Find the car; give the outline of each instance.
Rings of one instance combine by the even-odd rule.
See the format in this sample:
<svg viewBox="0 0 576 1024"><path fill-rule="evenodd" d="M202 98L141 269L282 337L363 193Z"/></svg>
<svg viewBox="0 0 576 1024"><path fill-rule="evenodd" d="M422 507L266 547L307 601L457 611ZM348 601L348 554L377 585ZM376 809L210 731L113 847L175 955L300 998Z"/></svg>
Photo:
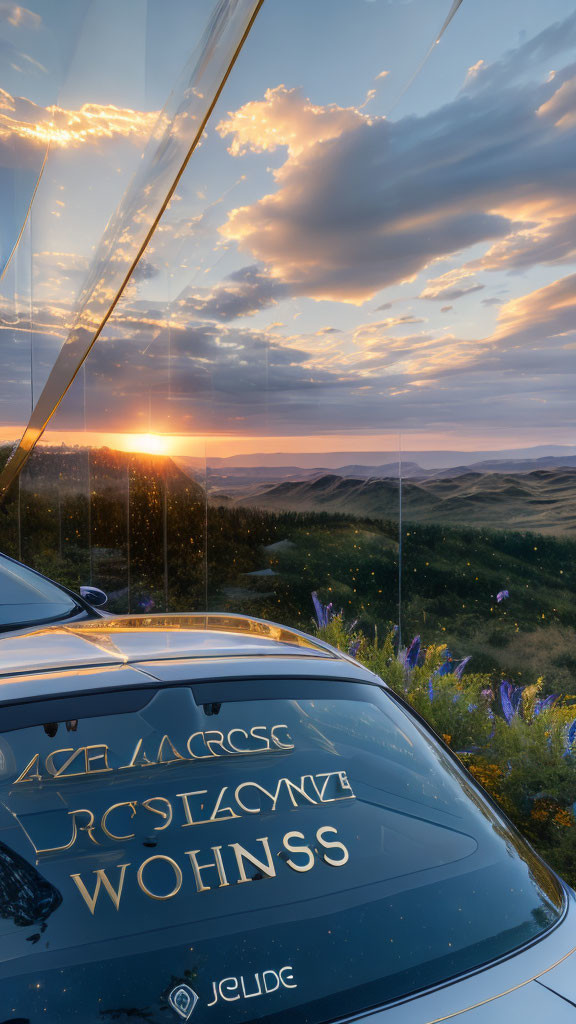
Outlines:
<svg viewBox="0 0 576 1024"><path fill-rule="evenodd" d="M576 1020L576 896L536 854L448 748L395 692L353 658L298 630L242 615L215 613L84 618L3 635L0 645L0 1021L31 1024L176 1023L182 1021L279 1024L361 1020L407 1024L457 1020L466 1024Z"/></svg>
<svg viewBox="0 0 576 1024"><path fill-rule="evenodd" d="M90 586L81 586L79 595L20 562L0 552L0 634L16 630L26 630L32 627L59 621L75 621L101 617L104 613L100 610L107 602L107 595L101 589Z"/></svg>

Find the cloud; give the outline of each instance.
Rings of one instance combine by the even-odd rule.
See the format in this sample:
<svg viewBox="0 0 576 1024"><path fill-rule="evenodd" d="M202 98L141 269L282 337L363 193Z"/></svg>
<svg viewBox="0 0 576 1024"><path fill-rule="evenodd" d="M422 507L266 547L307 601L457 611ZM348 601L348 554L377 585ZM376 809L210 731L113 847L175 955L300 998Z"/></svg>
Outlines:
<svg viewBox="0 0 576 1024"><path fill-rule="evenodd" d="M138 309L132 324L126 319L112 325L108 334L92 351L88 365L91 407L96 411L101 426L103 416L113 429L143 429L152 408L156 429L169 429L171 421L182 432L237 430L239 421L252 428L263 427L274 416L288 423L296 408L301 413L313 403L320 390L335 385L331 372L309 366L309 353L284 343L284 339L274 331L254 331L214 325L208 322L186 323L174 317L167 328L164 311Z"/></svg>
<svg viewBox="0 0 576 1024"><path fill-rule="evenodd" d="M380 119L362 123L333 140L309 146L296 158L289 158L277 174L281 187L277 193L231 213L221 232L268 266L273 276L290 283L295 294L360 303L376 294L383 287L412 278L433 259L467 247L479 241L508 234L510 224L498 214L489 214L458 199L448 168L433 173L426 162L431 156L425 138L416 140L411 127L405 140L403 122L396 125Z"/></svg>
<svg viewBox="0 0 576 1024"><path fill-rule="evenodd" d="M479 59L476 63L468 68L465 84L466 85L470 84L480 73L485 67L485 63L484 59Z"/></svg>
<svg viewBox="0 0 576 1024"><path fill-rule="evenodd" d="M576 76L564 81L551 98L540 107L537 112L539 116L546 117L552 120L556 128L568 130L575 127L576 123Z"/></svg>
<svg viewBox="0 0 576 1024"><path fill-rule="evenodd" d="M508 89L512 86L524 82L539 72L541 66L550 60L559 58L560 54L573 52L576 45L576 12L564 19L553 23L535 36L516 48L508 51L499 60L489 64L482 62L481 66L475 65L475 73L467 79L468 91L490 90L495 96L499 89Z"/></svg>
<svg viewBox="0 0 576 1024"><path fill-rule="evenodd" d="M539 264L560 264L571 263L576 260L576 214L570 216L570 200L566 195L563 205L561 200L555 208L540 212L541 221L533 227L514 232L504 239L490 247L484 256L468 264L468 268L472 273L476 270L496 270L518 271ZM535 210L534 217L540 215Z"/></svg>
<svg viewBox="0 0 576 1024"><path fill-rule="evenodd" d="M380 378L380 384L390 378L386 383L396 385L410 383L415 386L414 378L432 375L448 376L475 363L480 347L478 341L457 339L453 335L424 332L418 334L388 335L386 325L366 324L357 328L354 333L354 343L360 351L348 358L347 364L354 373L371 381L374 375L386 375Z"/></svg>
<svg viewBox="0 0 576 1024"><path fill-rule="evenodd" d="M27 149L32 153L49 145L53 148L75 148L108 140L123 138L140 140L150 134L158 118L158 112L144 112L108 105L88 103L76 110L69 110L55 105L43 107L24 97L15 97L0 88L0 163L11 165L10 153L17 157L17 162L21 163Z"/></svg>
<svg viewBox="0 0 576 1024"><path fill-rule="evenodd" d="M429 280L420 295L420 299L439 300L455 300L460 297L483 289L484 285L476 280L472 271L465 267L451 270L436 278Z"/></svg>
<svg viewBox="0 0 576 1024"><path fill-rule="evenodd" d="M251 330L200 319L191 322L189 308L178 303L153 306L134 301L121 306L91 354L86 367L93 428L100 428L104 417L110 429L148 430L151 408L155 429L195 433L243 429L266 433L363 430L369 423L372 431L417 428L478 430L495 423L516 428L570 430L574 420L575 372L571 372L576 335L576 278L575 274L507 302L500 311L496 329L489 336L466 340L446 331L414 330L417 325L388 318L343 332L321 329L317 335L286 337L276 329ZM12 317L0 341L0 354L5 363L0 372L0 388L4 422L18 422L29 395L30 324ZM34 347L40 371L44 354L48 365L53 347L61 345L62 310L39 308L33 329ZM83 424L83 405L69 400L64 406L58 423L77 428Z"/></svg>
<svg viewBox="0 0 576 1024"><path fill-rule="evenodd" d="M508 302L502 308L499 315L499 327L491 339L492 342L538 342L545 339L566 351L569 344L572 348L576 334L576 273L557 280L551 284ZM545 358L549 353L550 346L539 345Z"/></svg>
<svg viewBox="0 0 576 1024"><path fill-rule="evenodd" d="M416 317L410 314L407 314L394 317L390 317L372 325L376 328L386 330L395 327L408 324L419 324L425 322L423 318Z"/></svg>
<svg viewBox="0 0 576 1024"><path fill-rule="evenodd" d="M149 280L157 277L159 273L159 268L152 263L147 257L142 257L132 272L131 279L134 282Z"/></svg>
<svg viewBox="0 0 576 1024"><path fill-rule="evenodd" d="M492 243L484 267L514 266L518 247L525 262L566 256L571 247L561 219L576 206L576 123L573 128L568 115L576 95L566 84L576 77L568 68L548 82L541 79L514 87L522 53L531 64L576 34L576 15L506 57L511 69L510 81L503 76L504 63L478 68L474 88L467 88L452 102L421 117L405 117L395 123L351 107L318 106L297 90L281 86L267 91L263 100L247 104L218 125L221 136L231 139L229 150L235 155L286 148L286 159L274 173L275 189L254 203L232 210L220 232L266 267L271 276L288 286L292 294L361 304L385 287L411 280L434 261L482 243Z"/></svg>
<svg viewBox="0 0 576 1024"><path fill-rule="evenodd" d="M225 322L241 317L250 316L261 310L275 305L290 293L287 286L271 276L257 266L248 266L231 274L211 290L200 290L190 291L182 301L182 307L197 317Z"/></svg>
<svg viewBox="0 0 576 1024"><path fill-rule="evenodd" d="M259 153L274 150L285 145L293 157L312 145L335 138L369 119L354 107L344 108L334 104L323 106L314 105L297 89L288 89L283 85L265 91L264 100L249 102L235 112L229 112L228 119L220 122L215 128L222 137L234 136L227 150L236 157L250 151Z"/></svg>
<svg viewBox="0 0 576 1024"><path fill-rule="evenodd" d="M232 323L300 294L359 303L388 286L430 269L420 294L448 313L452 300L481 288L489 271L519 271L536 263L568 263L576 238L575 129L570 118L575 69L561 68L549 82L541 75L529 82L516 51L508 57L512 72L482 66L455 101L426 115L393 122L353 107L317 106L299 91L280 86L221 121L218 129L238 161L247 152L277 155L266 196L229 214L223 235L249 252L249 264L212 287L193 287L170 306L126 297L89 358L90 407L116 427L148 427L149 407L154 408L155 428L197 432L245 427L270 433L391 429L485 427L487 423L560 430L574 423L572 358L576 341L576 283L573 275L507 302L500 278L496 296L481 301L499 306L496 329L461 339L455 332L456 319L446 317L438 330L412 314L396 315L398 302L380 302L383 318L348 331L317 324L350 324L349 311L341 321L332 309L314 319L309 334L290 334L295 317L283 317L291 327L239 328ZM46 310L39 310L33 351L48 352L60 341L61 317L46 297ZM30 350L29 326L22 319L9 334L18 336L18 358L8 351L7 365L25 389ZM53 267L39 265L47 298L58 278L74 282L75 266L61 254L54 254ZM213 245L212 224L204 214L165 227L179 240L201 232ZM466 265L438 275L438 260L478 245ZM6 404L19 416L26 403L0 372ZM537 53L551 52L552 37L525 52L533 71ZM140 276L155 275L155 265L143 265ZM555 39L571 34L570 25Z"/></svg>

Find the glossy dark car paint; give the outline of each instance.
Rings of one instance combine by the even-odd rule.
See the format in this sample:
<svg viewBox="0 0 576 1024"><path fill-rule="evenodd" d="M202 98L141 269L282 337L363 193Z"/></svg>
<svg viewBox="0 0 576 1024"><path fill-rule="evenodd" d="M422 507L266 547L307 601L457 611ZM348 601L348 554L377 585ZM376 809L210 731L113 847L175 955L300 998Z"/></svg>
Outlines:
<svg viewBox="0 0 576 1024"><path fill-rule="evenodd" d="M209 728L223 720L222 703L251 693L266 705L281 693L303 702L312 680L321 695L344 686L351 694L357 685L381 689L384 683L350 658L303 634L238 616L151 616L49 627L0 639L0 724L9 740L23 727L40 730L46 725L45 707L60 731L46 742L73 749L76 739L73 722L96 714L98 696L121 702L111 711L138 713L151 691L175 694L190 688ZM47 1019L56 1024L82 1020L84 1024L124 1018L153 1022L179 1019L168 998L179 984L198 987L201 997L189 1020L232 1020L229 1006L208 1006L209 985L183 973L182 955L190 925L173 923L171 943L159 942L150 910L150 926L124 940L104 939L79 950L71 934L68 951L45 948L50 919L63 913L53 892L40 892L36 918L24 956L6 958L0 966L0 1005L10 1002L8 1019L20 1016L34 1024ZM562 885L564 907L556 924L531 942L486 965L395 1001L384 998L359 1012L333 1012L323 1018L299 1009L298 1020L389 1019L397 1024L445 1020L455 1016L471 1022L498 1021L515 1015L525 1021L541 1020L546 1013L559 1022L576 1019L576 987L572 980L572 952L576 944L576 906L572 892ZM294 1021L294 1011L273 1003L273 992L264 999L244 999L233 1020ZM242 991L241 958L220 944L225 993ZM111 966L120 952L124 971L112 984L116 1002L102 1008L90 1005L90 992L111 990ZM263 957L259 969L271 989L283 964ZM150 987L140 975L145 964L155 962L159 981ZM43 806L55 783L44 777L38 784ZM219 961L217 951L209 955L210 971L218 982ZM71 791L76 787L86 803L85 778L68 783ZM10 778L15 779L23 764L5 764ZM33 871L50 862L40 857L41 865L28 861ZM292 993L279 985L279 992L288 999ZM362 955L357 942L350 956ZM441 744L443 757L452 757ZM290 984L290 972L282 976Z"/></svg>

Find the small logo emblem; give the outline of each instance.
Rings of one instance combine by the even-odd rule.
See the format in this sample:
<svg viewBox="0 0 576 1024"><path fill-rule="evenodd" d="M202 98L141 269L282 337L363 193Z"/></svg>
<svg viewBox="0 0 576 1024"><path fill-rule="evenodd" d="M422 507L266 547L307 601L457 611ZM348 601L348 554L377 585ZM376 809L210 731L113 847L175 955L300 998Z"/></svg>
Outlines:
<svg viewBox="0 0 576 1024"><path fill-rule="evenodd" d="M186 1021L190 1019L198 1001L198 996L188 985L182 984L171 990L168 999L169 1003L182 1020Z"/></svg>

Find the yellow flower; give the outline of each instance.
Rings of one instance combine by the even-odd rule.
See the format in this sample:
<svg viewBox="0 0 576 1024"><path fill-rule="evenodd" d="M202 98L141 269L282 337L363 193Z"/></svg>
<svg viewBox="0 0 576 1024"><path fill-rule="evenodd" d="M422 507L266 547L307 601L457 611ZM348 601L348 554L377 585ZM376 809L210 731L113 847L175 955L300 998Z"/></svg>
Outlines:
<svg viewBox="0 0 576 1024"><path fill-rule="evenodd" d="M567 809L559 807L557 803L552 799L548 798L535 799L530 816L533 820L545 822L550 821L562 827L572 827L574 820L572 814Z"/></svg>
<svg viewBox="0 0 576 1024"><path fill-rule="evenodd" d="M470 771L483 787L491 792L493 796L496 796L496 790L497 784L502 777L503 771L498 765L486 763L472 763L468 766Z"/></svg>

